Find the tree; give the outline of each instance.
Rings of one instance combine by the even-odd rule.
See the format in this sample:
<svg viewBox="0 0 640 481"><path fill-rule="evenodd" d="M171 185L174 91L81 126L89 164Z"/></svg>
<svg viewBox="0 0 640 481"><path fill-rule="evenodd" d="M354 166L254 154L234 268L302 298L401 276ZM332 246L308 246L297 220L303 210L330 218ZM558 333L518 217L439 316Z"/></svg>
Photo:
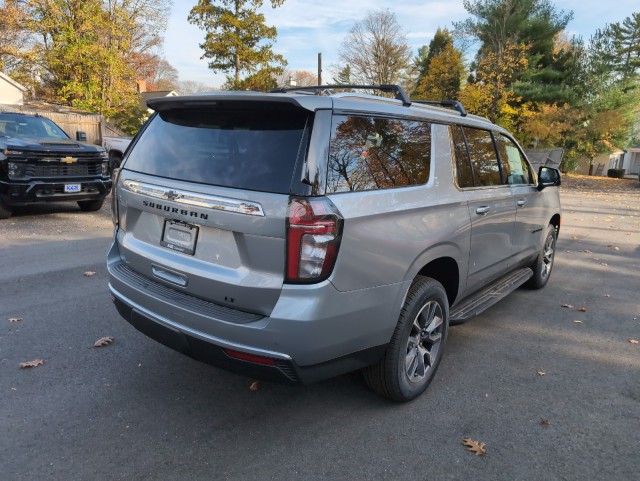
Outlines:
<svg viewBox="0 0 640 481"><path fill-rule="evenodd" d="M640 11L626 18L621 23L619 22L612 24L610 29L611 41L615 54L616 59L615 64L616 69L622 76L622 80L625 84L637 76L640 71Z"/></svg>
<svg viewBox="0 0 640 481"><path fill-rule="evenodd" d="M148 90L152 91L163 90L174 90L178 81L178 71L165 59L156 54L144 54L138 57L136 73L138 80L145 80ZM144 62L140 57L145 57Z"/></svg>
<svg viewBox="0 0 640 481"><path fill-rule="evenodd" d="M183 81L182 80L178 80L175 85L176 92L180 95L191 95L204 92L209 92L217 90L216 88L209 86L204 83L200 82L187 80Z"/></svg>
<svg viewBox="0 0 640 481"><path fill-rule="evenodd" d="M273 52L273 43L277 34L276 28L265 25L265 16L256 10L263 5L263 0L199 0L197 5L192 8L188 17L189 22L196 25L205 32L205 40L200 46L204 51L202 58L209 59L209 68L215 72L234 72L230 82L226 81L230 87L241 89L241 73L254 74L261 70L286 65L284 58L280 55ZM271 3L274 8L282 4L285 0L272 0Z"/></svg>
<svg viewBox="0 0 640 481"><path fill-rule="evenodd" d="M411 51L406 41L406 37L395 15L386 9L368 13L364 19L358 22L351 28L340 49L339 54L342 64L350 66L351 78L354 82L373 85L398 83L403 73L409 66Z"/></svg>
<svg viewBox="0 0 640 481"><path fill-rule="evenodd" d="M564 29L573 16L572 12L557 11L550 0L465 0L463 3L468 12L475 17L454 24L458 34L472 37L481 43L476 58L476 63L491 53L495 54L499 62L508 45L526 45L529 69L511 80L518 83L516 90L523 102L550 101L568 101L567 97L570 93L570 86L565 86L562 81L564 73L561 65L556 65L554 61L555 39Z"/></svg>
<svg viewBox="0 0 640 481"><path fill-rule="evenodd" d="M562 31L573 17L573 12L557 11L550 0L464 0L463 4L466 10L475 17L454 24L458 33L477 39L480 43L479 57L483 56L488 52L495 52L499 57L508 45L525 43L528 47L530 55L541 55L540 61L546 64L551 59L547 57L552 51L554 39L557 34Z"/></svg>
<svg viewBox="0 0 640 481"><path fill-rule="evenodd" d="M25 31L24 25L28 18L28 15L23 3L18 0L1 0L0 5L0 43L0 71L12 72L16 72L24 61L30 58L28 51L30 43L28 32Z"/></svg>
<svg viewBox="0 0 640 481"><path fill-rule="evenodd" d="M346 85L351 84L351 68L347 63L343 68L339 69L336 75L333 79L334 83L342 85Z"/></svg>
<svg viewBox="0 0 640 481"><path fill-rule="evenodd" d="M419 60L420 64L415 66L420 70L412 95L418 97L431 100L457 99L459 95L461 80L465 70L462 58L462 53L454 47L452 37L446 28L442 30L438 28L425 54L425 47L420 48L419 57L424 56L424 60Z"/></svg>
<svg viewBox="0 0 640 481"><path fill-rule="evenodd" d="M518 113L517 105L520 100L511 87L515 78L519 77L528 68L527 51L524 45L509 44L505 46L501 55L492 51L479 61L473 81L468 83L460 93L460 100L471 113L488 117L493 123L498 123L506 128L511 129L515 126L515 118Z"/></svg>
<svg viewBox="0 0 640 481"><path fill-rule="evenodd" d="M162 32L166 25L166 18L170 4L161 0L27 0L25 6L29 17L23 28L29 31L34 42L33 50L43 83L47 99L112 116L124 109L135 109L135 82L141 58L146 61L162 43Z"/></svg>
<svg viewBox="0 0 640 481"><path fill-rule="evenodd" d="M318 80L317 75L312 72L303 70L294 70L284 69L281 75L276 80L277 86L282 87L288 87L293 85L298 86L314 86L318 85Z"/></svg>
<svg viewBox="0 0 640 481"><path fill-rule="evenodd" d="M225 83L222 87L223 90L236 90L253 91L266 92L278 86L277 78L282 75L283 69L279 68L266 67L238 81L233 76L227 76L227 79Z"/></svg>

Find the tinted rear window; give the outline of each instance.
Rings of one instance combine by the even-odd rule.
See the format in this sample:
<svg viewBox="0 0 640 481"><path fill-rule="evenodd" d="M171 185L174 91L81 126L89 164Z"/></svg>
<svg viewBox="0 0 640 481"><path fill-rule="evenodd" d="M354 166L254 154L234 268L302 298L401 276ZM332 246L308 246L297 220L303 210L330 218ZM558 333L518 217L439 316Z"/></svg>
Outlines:
<svg viewBox="0 0 640 481"><path fill-rule="evenodd" d="M303 153L301 146L308 113L299 109L282 108L204 109L179 109L160 112L154 117L133 148L126 161L126 169L173 179L237 188L280 193L289 193L298 155Z"/></svg>

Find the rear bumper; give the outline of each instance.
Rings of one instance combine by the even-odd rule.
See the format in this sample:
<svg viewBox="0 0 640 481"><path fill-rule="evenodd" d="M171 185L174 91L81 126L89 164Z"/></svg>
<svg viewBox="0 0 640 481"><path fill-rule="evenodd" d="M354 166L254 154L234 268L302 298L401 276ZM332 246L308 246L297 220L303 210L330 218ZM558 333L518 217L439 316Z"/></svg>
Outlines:
<svg viewBox="0 0 640 481"><path fill-rule="evenodd" d="M105 197L110 192L112 185L111 179L105 178L81 178L79 179L34 180L29 182L14 182L0 181L0 196L5 204L12 206L20 206L37 203L46 202L91 200ZM64 186L68 184L80 184L82 189L78 192L64 193Z"/></svg>
<svg viewBox="0 0 640 481"><path fill-rule="evenodd" d="M150 279L136 279L137 273L131 276L123 275L123 265L115 243L109 254L108 267L111 293L119 313L138 330L166 346L197 359L231 371L250 376L287 382L313 382L362 368L375 362L383 355L396 324L405 288L404 283L351 292L339 292L328 282L307 286L284 286L280 297L269 318L250 314L228 315L204 304L202 300L187 301L183 292L174 291ZM228 355L227 350L273 359L271 365L237 359Z"/></svg>

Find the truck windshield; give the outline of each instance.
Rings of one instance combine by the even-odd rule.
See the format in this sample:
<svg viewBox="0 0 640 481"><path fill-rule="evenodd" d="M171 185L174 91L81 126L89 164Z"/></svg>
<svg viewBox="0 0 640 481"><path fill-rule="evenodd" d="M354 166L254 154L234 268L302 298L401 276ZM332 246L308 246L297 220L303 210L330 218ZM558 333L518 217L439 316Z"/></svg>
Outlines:
<svg viewBox="0 0 640 481"><path fill-rule="evenodd" d="M43 117L30 116L17 114L8 114L4 113L0 115L0 137L46 140L66 140L70 137L52 121Z"/></svg>
<svg viewBox="0 0 640 481"><path fill-rule="evenodd" d="M240 108L202 108L174 109L160 112L153 118L132 149L125 162L125 169L167 178L237 188L278 193L289 193L298 155L305 150L300 148L309 112L292 108L272 109L244 106Z"/></svg>

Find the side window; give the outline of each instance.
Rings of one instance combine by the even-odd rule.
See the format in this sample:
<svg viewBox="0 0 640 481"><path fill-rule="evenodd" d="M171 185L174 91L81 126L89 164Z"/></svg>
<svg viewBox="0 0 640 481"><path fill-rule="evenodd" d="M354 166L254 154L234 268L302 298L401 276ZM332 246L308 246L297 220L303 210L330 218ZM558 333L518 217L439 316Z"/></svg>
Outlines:
<svg viewBox="0 0 640 481"><path fill-rule="evenodd" d="M500 170L492 137L489 131L467 127L463 127L463 131L467 141L476 186L482 186L501 185L501 180Z"/></svg>
<svg viewBox="0 0 640 481"><path fill-rule="evenodd" d="M360 116L333 116L329 157L327 193L370 190L425 184L429 178L431 151L431 126L428 122Z"/></svg>
<svg viewBox="0 0 640 481"><path fill-rule="evenodd" d="M496 144L505 177L505 183L510 184L528 184L532 183L532 177L527 163L525 159L518 148L512 140L506 137L501 134L495 133Z"/></svg>
<svg viewBox="0 0 640 481"><path fill-rule="evenodd" d="M458 183L459 187L473 187L474 183L473 172L471 166L465 138L461 127L455 125L450 128L451 130L454 153L456 162Z"/></svg>

